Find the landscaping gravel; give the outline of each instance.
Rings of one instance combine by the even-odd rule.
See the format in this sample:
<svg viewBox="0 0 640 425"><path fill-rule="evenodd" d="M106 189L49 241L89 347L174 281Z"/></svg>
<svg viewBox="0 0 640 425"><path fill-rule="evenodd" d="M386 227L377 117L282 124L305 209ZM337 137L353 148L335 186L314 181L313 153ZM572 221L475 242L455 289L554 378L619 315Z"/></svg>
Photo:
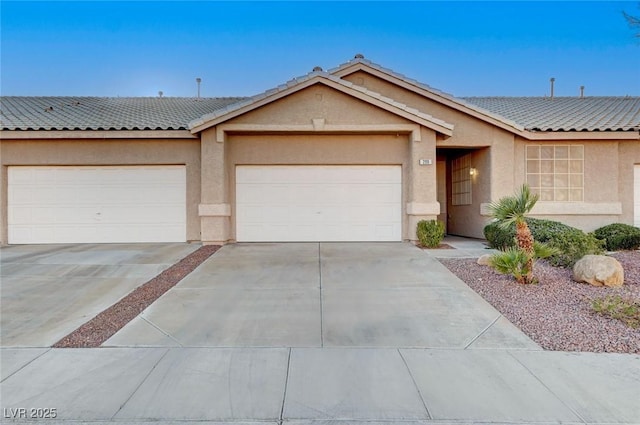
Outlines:
<svg viewBox="0 0 640 425"><path fill-rule="evenodd" d="M174 286L218 250L221 246L209 245L200 248L192 253L133 291L118 302L102 312L56 343L53 347L60 348L85 348L98 347L123 327L168 290Z"/></svg>
<svg viewBox="0 0 640 425"><path fill-rule="evenodd" d="M625 251L612 254L623 266L625 274L624 286L617 288L597 287L573 281L571 269L554 267L542 260L535 264L534 271L540 283L532 285L518 284L511 276L498 274L491 267L478 265L475 259L439 259L442 263L531 338L545 349L563 351L609 352L640 354L640 329L634 329L615 319L608 318L591 311L591 300L609 295L619 295L640 300L640 251Z"/></svg>

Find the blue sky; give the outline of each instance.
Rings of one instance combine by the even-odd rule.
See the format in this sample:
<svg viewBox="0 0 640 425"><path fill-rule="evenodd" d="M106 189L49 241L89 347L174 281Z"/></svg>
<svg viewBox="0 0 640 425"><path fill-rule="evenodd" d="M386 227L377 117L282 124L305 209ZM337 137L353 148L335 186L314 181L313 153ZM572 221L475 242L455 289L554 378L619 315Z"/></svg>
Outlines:
<svg viewBox="0 0 640 425"><path fill-rule="evenodd" d="M639 2L328 2L179 2L163 1L13 2L1 0L1 90L3 95L49 95L156 96L161 89L166 96L192 96L196 94L195 77L202 77L202 96L244 96L258 93L308 72L317 65L329 70L361 53L369 60L457 96L542 96L549 93L549 77L555 77L556 96L577 96L580 84L586 86L585 95L640 95L640 40L622 17L622 10L640 16Z"/></svg>

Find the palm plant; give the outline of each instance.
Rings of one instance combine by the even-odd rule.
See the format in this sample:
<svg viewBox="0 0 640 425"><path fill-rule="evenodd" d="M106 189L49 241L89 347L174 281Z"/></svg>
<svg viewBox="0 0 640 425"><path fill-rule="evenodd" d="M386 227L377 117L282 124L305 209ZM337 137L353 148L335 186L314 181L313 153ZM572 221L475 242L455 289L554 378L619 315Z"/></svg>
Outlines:
<svg viewBox="0 0 640 425"><path fill-rule="evenodd" d="M527 223L525 217L535 205L539 197L537 194L532 194L528 186L529 185L523 184L518 192L513 196L504 197L497 201L490 204L489 207L490 214L494 219L498 220L498 225L506 229L515 223L516 231L516 245L524 252L526 261L523 266L523 274L522 278L517 280L523 283L534 283L533 268L533 263L535 255L534 246L534 239Z"/></svg>

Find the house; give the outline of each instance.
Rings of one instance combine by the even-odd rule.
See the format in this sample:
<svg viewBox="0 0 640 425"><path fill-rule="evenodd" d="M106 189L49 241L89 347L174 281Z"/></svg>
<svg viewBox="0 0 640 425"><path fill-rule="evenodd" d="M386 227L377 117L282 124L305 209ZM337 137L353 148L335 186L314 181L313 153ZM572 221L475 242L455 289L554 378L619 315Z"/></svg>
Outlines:
<svg viewBox="0 0 640 425"><path fill-rule="evenodd" d="M449 234L482 238L489 204L526 183L541 197L533 212L536 217L558 220L588 231L616 221L640 226L640 97L588 97L456 98L357 56L352 60L326 72L316 67L311 73L251 98L174 98L2 97L1 104L0 242L4 244L41 243L200 241L207 243L270 241L391 241L414 240L417 221L436 218L445 222Z"/></svg>

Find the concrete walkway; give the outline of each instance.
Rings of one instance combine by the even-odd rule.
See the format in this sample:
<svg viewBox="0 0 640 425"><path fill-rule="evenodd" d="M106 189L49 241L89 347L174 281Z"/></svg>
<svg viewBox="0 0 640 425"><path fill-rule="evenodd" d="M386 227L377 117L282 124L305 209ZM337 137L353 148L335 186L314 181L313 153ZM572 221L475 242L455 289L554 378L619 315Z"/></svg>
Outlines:
<svg viewBox="0 0 640 425"><path fill-rule="evenodd" d="M426 249L425 251L432 256L438 258L477 258L485 254L491 254L497 252L497 251L488 247L487 241L479 239L467 238L456 236L446 235L442 243L448 245L455 249Z"/></svg>
<svg viewBox="0 0 640 425"><path fill-rule="evenodd" d="M25 418L55 412L56 419L43 419L38 423L185 423L336 424L401 424L585 424L640 424L640 356L543 351L427 253L407 244L240 244L226 246L98 349L1 348L0 390L3 421L25 423Z"/></svg>

